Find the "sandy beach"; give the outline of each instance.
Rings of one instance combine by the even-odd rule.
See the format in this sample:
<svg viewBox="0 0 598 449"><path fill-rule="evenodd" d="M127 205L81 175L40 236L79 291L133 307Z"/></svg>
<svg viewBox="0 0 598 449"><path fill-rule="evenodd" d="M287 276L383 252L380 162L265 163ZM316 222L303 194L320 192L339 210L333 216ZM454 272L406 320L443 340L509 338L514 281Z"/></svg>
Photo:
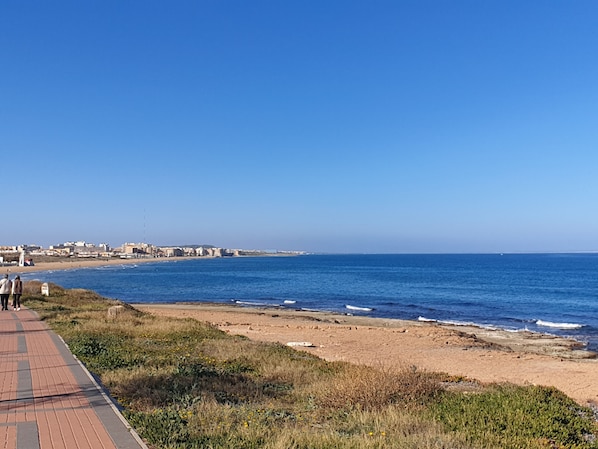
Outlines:
<svg viewBox="0 0 598 449"><path fill-rule="evenodd" d="M580 349L576 342L547 335L482 329L474 327L450 326L399 320L383 319L281 309L247 308L239 305L203 304L135 304L136 308L159 315L175 317L188 317L211 323L226 332L246 336L255 340L294 345L297 349L311 353L330 361L343 361L392 368L416 367L424 370L444 372L484 382L507 382L523 385L539 385L554 386L583 405L598 403L598 360L590 357L596 355Z"/></svg>
<svg viewBox="0 0 598 449"><path fill-rule="evenodd" d="M113 258L109 259L89 258L77 258L61 259L56 261L46 262L37 262L32 266L21 266L4 264L0 266L0 273L7 273L11 275L21 274L53 270L63 270L87 268L103 266L131 264L152 263L162 263L185 260L190 258L199 259L198 257L178 257L174 258L133 258L127 259ZM206 259L209 257L203 257L200 259Z"/></svg>

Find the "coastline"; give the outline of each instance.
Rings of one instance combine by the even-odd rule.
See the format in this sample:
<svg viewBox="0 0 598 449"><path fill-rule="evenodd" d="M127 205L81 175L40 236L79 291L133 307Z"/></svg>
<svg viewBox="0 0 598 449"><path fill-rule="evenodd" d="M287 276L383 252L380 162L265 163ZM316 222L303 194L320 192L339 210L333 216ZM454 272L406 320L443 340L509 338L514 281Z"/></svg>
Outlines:
<svg viewBox="0 0 598 449"><path fill-rule="evenodd" d="M119 265L124 265L146 263L163 263L194 259L208 259L213 258L208 256L200 257L190 257L150 258L138 258L114 259L84 258L62 259L58 261L36 263L32 266L0 265L0 273L12 275L23 274L43 271L62 270L67 270L96 267Z"/></svg>
<svg viewBox="0 0 598 449"><path fill-rule="evenodd" d="M522 385L537 384L554 386L582 404L598 403L598 379L594 379L598 360L577 341L551 335L523 331L517 332L471 326L462 326L440 323L366 317L322 312L215 303L177 303L173 304L133 304L137 309L160 315L196 319L208 322L228 333L243 335L255 340L283 343L296 343L297 349L306 351L330 361L340 361L377 366L402 368L412 366L431 371L438 371L483 382L509 382ZM198 257L176 257L170 258L114 259L74 259L37 263L32 267L2 266L0 272L12 275L55 270L66 270L113 265L175 262Z"/></svg>
<svg viewBox="0 0 598 449"><path fill-rule="evenodd" d="M55 261L49 261L37 262L32 266L23 266L4 264L0 264L0 274L16 275L43 271L62 270L67 270L107 266L149 263L164 263L191 260L208 260L218 258L215 256L176 256L174 257L159 257L127 258L61 258ZM269 254L265 253L258 255L246 255L234 256L235 258L244 257L294 257L293 255L283 254Z"/></svg>
<svg viewBox="0 0 598 449"><path fill-rule="evenodd" d="M245 336L254 340L285 344L310 353L329 361L341 361L393 369L399 369L413 366L428 371L444 372L457 377L476 380L483 383L506 382L522 385L545 385L557 388L583 405L598 403L598 379L595 375L598 364L595 354L580 348L580 344L574 340L543 334L484 329L471 326L460 326L393 319L376 318L307 311L210 303L175 303L171 304L131 304L136 308L156 315L181 318L191 318L207 322L228 333Z"/></svg>

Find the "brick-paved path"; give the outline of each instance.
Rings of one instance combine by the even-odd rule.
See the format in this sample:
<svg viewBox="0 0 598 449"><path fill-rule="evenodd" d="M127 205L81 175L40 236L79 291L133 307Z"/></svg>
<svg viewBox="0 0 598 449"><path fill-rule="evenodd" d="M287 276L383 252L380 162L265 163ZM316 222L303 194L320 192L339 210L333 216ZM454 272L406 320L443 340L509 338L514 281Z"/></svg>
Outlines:
<svg viewBox="0 0 598 449"><path fill-rule="evenodd" d="M30 310L23 308L19 311L0 311L0 448L17 449L147 449L136 433L132 431L112 403L89 374L74 357L59 337Z"/></svg>

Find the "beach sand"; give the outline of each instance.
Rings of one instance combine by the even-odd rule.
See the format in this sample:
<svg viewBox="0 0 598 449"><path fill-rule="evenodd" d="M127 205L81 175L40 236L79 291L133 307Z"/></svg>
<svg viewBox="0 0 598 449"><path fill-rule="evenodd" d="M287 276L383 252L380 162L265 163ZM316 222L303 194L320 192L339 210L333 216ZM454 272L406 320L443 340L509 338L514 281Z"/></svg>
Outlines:
<svg viewBox="0 0 598 449"><path fill-rule="evenodd" d="M476 327L451 326L411 321L373 318L272 308L250 308L232 305L203 304L135 304L135 308L158 315L174 317L188 317L211 323L227 333L247 336L253 340L295 344L296 349L311 353L329 361L343 361L374 366L400 369L413 366L423 370L446 373L482 382L506 382L522 385L535 385L554 386L582 405L598 404L598 360L591 357L596 355L580 349L579 344L571 340L540 334L481 329Z"/></svg>
<svg viewBox="0 0 598 449"><path fill-rule="evenodd" d="M89 258L61 258L56 261L44 262L36 262L34 266L0 265L0 274L8 273L12 277L13 275L30 273L44 271L77 269L104 266L115 265L168 262L191 259L207 259L208 257L178 257L174 258L133 258L127 259L113 258L109 259Z"/></svg>

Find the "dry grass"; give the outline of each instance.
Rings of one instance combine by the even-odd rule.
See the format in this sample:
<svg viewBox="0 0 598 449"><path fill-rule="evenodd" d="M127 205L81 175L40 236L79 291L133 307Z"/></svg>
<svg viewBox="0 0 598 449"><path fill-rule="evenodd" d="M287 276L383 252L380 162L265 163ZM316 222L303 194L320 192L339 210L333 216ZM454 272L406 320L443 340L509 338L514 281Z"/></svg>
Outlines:
<svg viewBox="0 0 598 449"><path fill-rule="evenodd" d="M280 344L255 342L241 337L236 339L206 340L198 347L198 351L210 357L217 359L226 359L250 365L254 367L258 375L273 382L293 385L297 387L311 384L321 378L323 374L338 370L337 365L329 363L309 354L295 350Z"/></svg>
<svg viewBox="0 0 598 449"><path fill-rule="evenodd" d="M441 376L412 368L396 372L388 369L363 366L347 365L344 370L335 376L333 382L329 381L315 385L312 393L321 407L340 409L347 408L368 411L381 410L392 404L409 407L420 404L424 404L438 396L442 389L440 384Z"/></svg>

